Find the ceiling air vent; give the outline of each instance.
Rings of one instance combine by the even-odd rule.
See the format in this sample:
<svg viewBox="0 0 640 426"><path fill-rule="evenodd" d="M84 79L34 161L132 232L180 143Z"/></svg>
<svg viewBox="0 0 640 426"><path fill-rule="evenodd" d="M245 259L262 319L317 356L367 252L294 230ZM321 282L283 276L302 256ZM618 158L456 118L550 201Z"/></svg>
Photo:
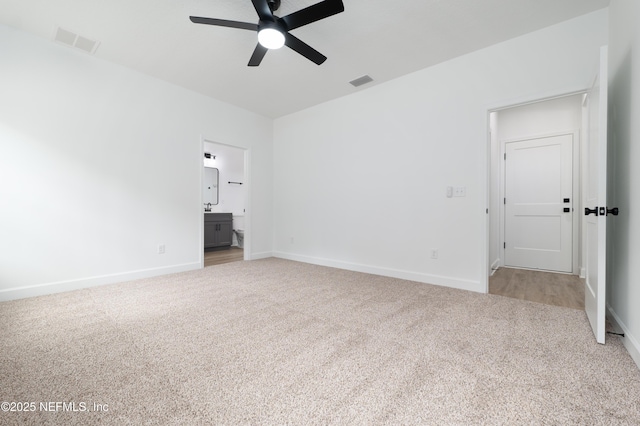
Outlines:
<svg viewBox="0 0 640 426"><path fill-rule="evenodd" d="M72 47L76 48L90 54L94 54L99 44L98 42L79 35L71 31L64 29L60 27L56 27L54 34L54 41Z"/></svg>
<svg viewBox="0 0 640 426"><path fill-rule="evenodd" d="M369 75L365 75L363 76L358 78L349 82L349 83L355 87L357 87L368 83L373 81L373 80Z"/></svg>

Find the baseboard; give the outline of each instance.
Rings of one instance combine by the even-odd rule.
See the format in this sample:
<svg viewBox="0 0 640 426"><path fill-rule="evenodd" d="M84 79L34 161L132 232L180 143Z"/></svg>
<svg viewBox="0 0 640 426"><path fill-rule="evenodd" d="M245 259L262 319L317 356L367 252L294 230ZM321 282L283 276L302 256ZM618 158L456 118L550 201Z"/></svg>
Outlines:
<svg viewBox="0 0 640 426"><path fill-rule="evenodd" d="M263 259L271 257L273 257L273 253L271 252L260 252L256 253L251 253L250 256L250 260L256 260Z"/></svg>
<svg viewBox="0 0 640 426"><path fill-rule="evenodd" d="M636 338L629 331L628 327L623 323L619 317L611 307L607 303L607 317L610 322L615 329L620 330L624 333L623 344L640 370L640 344Z"/></svg>
<svg viewBox="0 0 640 426"><path fill-rule="evenodd" d="M583 279L586 278L586 269L583 267L582 266L579 270L579 277Z"/></svg>
<svg viewBox="0 0 640 426"><path fill-rule="evenodd" d="M201 268L201 261L196 262L165 267L140 270L123 273L105 275L78 279L74 280L64 281L0 290L0 302L63 292L104 285L128 281L156 276L182 272Z"/></svg>
<svg viewBox="0 0 640 426"><path fill-rule="evenodd" d="M493 274L493 270L494 271L498 269L500 265L500 259L498 258L492 263L490 268L492 272L490 273Z"/></svg>
<svg viewBox="0 0 640 426"><path fill-rule="evenodd" d="M271 255L274 257L318 265L331 267L353 271L419 282L475 292L484 293L480 281L467 280L422 273L386 268L322 258L313 257L281 252L275 252Z"/></svg>

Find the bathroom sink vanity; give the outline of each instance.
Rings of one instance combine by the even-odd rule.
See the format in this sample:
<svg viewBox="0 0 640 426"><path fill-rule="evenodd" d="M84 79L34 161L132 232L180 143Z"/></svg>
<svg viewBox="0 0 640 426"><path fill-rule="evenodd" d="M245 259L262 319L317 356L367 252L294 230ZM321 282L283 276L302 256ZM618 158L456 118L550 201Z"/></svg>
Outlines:
<svg viewBox="0 0 640 426"><path fill-rule="evenodd" d="M204 249L219 249L230 248L232 243L233 230L232 213L204 213Z"/></svg>

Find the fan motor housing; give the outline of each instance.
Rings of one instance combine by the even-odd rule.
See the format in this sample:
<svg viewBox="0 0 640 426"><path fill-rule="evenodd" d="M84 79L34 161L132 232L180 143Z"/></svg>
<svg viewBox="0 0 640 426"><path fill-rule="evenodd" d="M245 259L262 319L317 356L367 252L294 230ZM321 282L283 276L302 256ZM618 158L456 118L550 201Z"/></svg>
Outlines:
<svg viewBox="0 0 640 426"><path fill-rule="evenodd" d="M269 28L271 28L283 33L287 31L286 25L280 20L272 21L264 21L260 20L258 24L258 31Z"/></svg>
<svg viewBox="0 0 640 426"><path fill-rule="evenodd" d="M270 9L272 12L278 10L279 7L281 3L281 0L267 0L268 5Z"/></svg>

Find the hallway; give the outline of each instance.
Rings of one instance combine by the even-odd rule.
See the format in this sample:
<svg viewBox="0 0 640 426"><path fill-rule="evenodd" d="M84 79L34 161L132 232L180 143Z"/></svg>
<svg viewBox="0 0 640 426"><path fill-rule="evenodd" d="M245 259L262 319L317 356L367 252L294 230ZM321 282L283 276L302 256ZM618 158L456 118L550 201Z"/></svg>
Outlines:
<svg viewBox="0 0 640 426"><path fill-rule="evenodd" d="M499 268L489 279L489 293L533 302L584 310L584 281L575 275L564 274L540 271L506 268Z"/></svg>

